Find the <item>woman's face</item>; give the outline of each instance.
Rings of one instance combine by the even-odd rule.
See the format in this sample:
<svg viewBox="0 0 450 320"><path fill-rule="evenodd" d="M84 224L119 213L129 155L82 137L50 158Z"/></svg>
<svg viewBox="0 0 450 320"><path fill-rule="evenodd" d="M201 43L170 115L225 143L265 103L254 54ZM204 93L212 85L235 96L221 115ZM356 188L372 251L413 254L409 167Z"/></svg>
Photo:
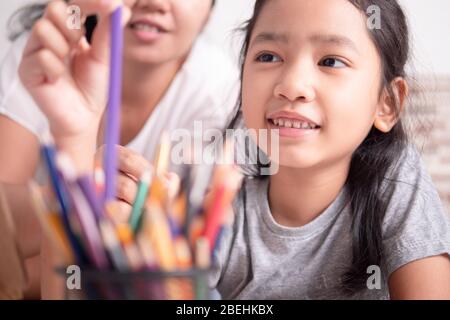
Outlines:
<svg viewBox="0 0 450 320"><path fill-rule="evenodd" d="M125 5L129 6L132 10L132 16L124 32L125 58L129 60L152 64L158 64L170 61L183 59L188 53L193 43L208 19L211 8L212 0L125 0Z"/></svg>
<svg viewBox="0 0 450 320"><path fill-rule="evenodd" d="M381 62L377 51L366 26L366 17L347 0L272 0L266 2L254 28L244 66L242 104L244 118L248 129L279 129L279 165L297 168L319 167L341 160L349 160L352 154L368 134L374 123L379 97L381 78ZM270 148L259 146L270 155ZM278 158L271 154L272 159Z"/></svg>

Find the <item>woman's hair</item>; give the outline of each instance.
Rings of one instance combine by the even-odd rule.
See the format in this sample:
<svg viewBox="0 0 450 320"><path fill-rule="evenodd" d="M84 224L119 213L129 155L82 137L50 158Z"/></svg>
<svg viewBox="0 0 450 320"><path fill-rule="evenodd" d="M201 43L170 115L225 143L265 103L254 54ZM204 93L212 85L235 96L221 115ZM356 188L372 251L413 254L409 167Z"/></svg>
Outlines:
<svg viewBox="0 0 450 320"><path fill-rule="evenodd" d="M8 22L9 36L8 38L12 41L16 39L22 34L27 31L31 30L35 22L42 17L47 6L47 3L37 3L35 4L30 4L21 8L14 13L10 18ZM86 32L86 36L89 42L90 41L97 22L95 15L87 18L85 24ZM216 0L212 0L212 8L215 4ZM67 0L63 0L67 2Z"/></svg>
<svg viewBox="0 0 450 320"><path fill-rule="evenodd" d="M383 256L382 233L382 224L388 203L388 197L383 196L389 191L385 183L389 181L388 173L397 163L408 142L406 131L400 119L389 133L384 133L373 127L362 143L353 154L347 179L346 184L352 219L351 233L352 239L352 258L351 267L345 271L342 277L342 287L345 294L352 295L366 286L367 274L367 268L371 265L381 265ZM409 56L409 38L407 22L404 13L396 0L347 0L366 15L367 8L372 5L378 6L382 15L382 28L370 30L370 35L377 49L382 61L382 72L380 96L385 88L396 107L396 115L400 116L400 107L399 102L392 88L391 83L396 77L406 77L404 68ZM267 0L256 0L252 18L246 22L241 30L244 32L244 41L241 53L241 81L243 77L243 69L251 38L257 20ZM242 120L241 101L239 99L237 112L228 128L233 128Z"/></svg>

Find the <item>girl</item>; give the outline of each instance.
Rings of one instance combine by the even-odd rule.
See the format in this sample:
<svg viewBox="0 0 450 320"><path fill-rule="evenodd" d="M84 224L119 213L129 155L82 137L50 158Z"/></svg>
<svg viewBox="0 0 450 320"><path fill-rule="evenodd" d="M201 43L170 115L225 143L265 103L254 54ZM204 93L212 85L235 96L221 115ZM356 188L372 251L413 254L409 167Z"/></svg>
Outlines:
<svg viewBox="0 0 450 320"><path fill-rule="evenodd" d="M215 256L217 268L211 278L211 286L216 287L224 299L335 299L348 298L371 299L413 299L450 298L450 234L449 218L444 212L437 193L415 149L408 144L400 117L404 108L408 89L403 70L408 56L408 33L404 15L396 1L330 0L257 0L253 16L247 25L243 51L241 108L233 124L242 118L249 129L277 131L280 145L273 149L262 144L257 145L273 160L277 159L278 172L268 177L248 177L234 205L235 219L233 226L225 232ZM377 5L381 14L381 29L368 29L366 12L369 5ZM71 137L77 143L69 146L59 139L62 149L72 151L74 146L82 147L85 136L79 131ZM49 114L58 109L50 100L42 100L41 108ZM60 119L54 119L55 126L64 122ZM271 153L279 148L279 155Z"/></svg>
<svg viewBox="0 0 450 320"><path fill-rule="evenodd" d="M91 166L90 157L103 142L102 129L108 77L108 19L104 19L121 1L99 1L85 0L68 2L59 0L40 6L34 6L22 12L18 22L24 24L25 32L20 27L10 50L0 68L0 173L0 182L23 184L36 175L39 181L41 176L39 164L39 141L49 129L58 137L57 144L74 146L73 132L84 132L83 148L73 148L72 156L80 158L81 166ZM178 129L194 130L194 121L201 121L204 129L213 128L222 129L235 103L237 93L238 73L232 62L217 48L207 42L202 31L208 20L214 0L124 0L126 15L124 35L123 95L121 121L121 144L129 148L120 148L121 160L135 154L142 162L153 159L161 133ZM137 188L136 181L141 177L126 167L126 161L121 161L121 171L118 181L118 196L126 219L133 199L127 190ZM94 30L91 17L87 22L86 38L84 30L72 30L66 27L69 4L78 5L84 15L99 14L98 26ZM26 256L33 256L39 252L39 231L32 221L24 232L29 249ZM58 108L49 113L43 101L49 101ZM21 208L13 209L18 215L31 211ZM55 124L66 116L67 122ZM86 110L80 109L79 105L88 106ZM37 107L36 103L43 107L43 112ZM33 217L21 219L31 221ZM22 84L19 79L18 70L21 76ZM14 198L23 198L20 194Z"/></svg>
<svg viewBox="0 0 450 320"><path fill-rule="evenodd" d="M450 223L430 178L416 150L409 144L400 116L404 108L408 90L404 68L408 55L408 33L405 16L396 1L314 0L257 0L254 12L245 29L246 36L243 50L241 110L234 119L235 127L243 120L247 129L278 131L279 145L256 143L268 154L278 171L274 175L247 178L239 196L234 203L235 221L233 227L227 231L215 255L217 268L211 278L211 284L227 299L450 299ZM377 5L381 14L381 29L368 29L366 11L370 5ZM271 150L279 150L278 156Z"/></svg>
<svg viewBox="0 0 450 320"><path fill-rule="evenodd" d="M212 282L226 299L330 299L348 298L371 299L415 299L450 298L450 224L436 191L415 149L408 145L400 116L404 108L407 91L404 68L408 55L408 32L404 14L396 1L372 0L257 0L253 16L248 22L243 50L241 115L247 127L258 130L279 130L279 170L275 175L247 180L234 206L236 221L216 254L218 269ZM369 29L367 11L370 5L376 5L381 15L381 29ZM270 147L258 145L274 160Z"/></svg>

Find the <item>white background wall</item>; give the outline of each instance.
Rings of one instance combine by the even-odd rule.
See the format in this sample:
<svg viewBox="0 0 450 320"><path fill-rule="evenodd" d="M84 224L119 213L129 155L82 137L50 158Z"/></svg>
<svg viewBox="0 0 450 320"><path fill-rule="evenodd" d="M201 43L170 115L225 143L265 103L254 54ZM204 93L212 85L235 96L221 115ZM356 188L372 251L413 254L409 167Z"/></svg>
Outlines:
<svg viewBox="0 0 450 320"><path fill-rule="evenodd" d="M413 36L414 58L414 68L420 73L426 73L433 72L437 74L450 74L450 0L400 0L407 12L409 18ZM236 27L250 15L252 7L253 0L218 0L218 5L208 29L209 36L214 38L215 41L235 56L238 49L238 45L232 43L233 38L232 33L232 29ZM8 46L6 23L11 13L19 7L27 3L36 2L36 0L2 0L0 3L0 24L1 28L0 39L0 60L3 56Z"/></svg>

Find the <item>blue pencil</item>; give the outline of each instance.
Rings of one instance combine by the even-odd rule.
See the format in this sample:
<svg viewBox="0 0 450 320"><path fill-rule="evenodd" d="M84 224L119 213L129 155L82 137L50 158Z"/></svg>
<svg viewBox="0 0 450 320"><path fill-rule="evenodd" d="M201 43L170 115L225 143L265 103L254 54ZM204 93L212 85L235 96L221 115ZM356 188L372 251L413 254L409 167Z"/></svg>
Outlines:
<svg viewBox="0 0 450 320"><path fill-rule="evenodd" d="M46 165L52 187L55 194L59 203L62 215L63 225L68 236L69 242L72 247L77 262L82 263L86 261L86 257L77 239L70 226L69 213L70 215L70 204L67 191L62 180L60 178L59 174L57 170L55 161L56 151L53 145L52 145L46 141L44 141L41 147L42 156Z"/></svg>

